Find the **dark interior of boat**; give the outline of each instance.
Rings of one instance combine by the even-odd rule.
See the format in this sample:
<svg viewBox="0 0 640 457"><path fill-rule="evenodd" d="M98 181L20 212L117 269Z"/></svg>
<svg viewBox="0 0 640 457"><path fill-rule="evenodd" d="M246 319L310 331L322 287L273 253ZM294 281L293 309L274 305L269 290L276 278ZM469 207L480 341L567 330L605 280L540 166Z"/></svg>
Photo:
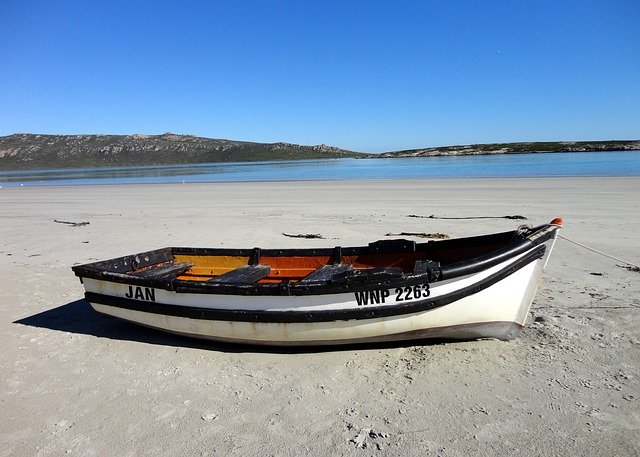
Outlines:
<svg viewBox="0 0 640 457"><path fill-rule="evenodd" d="M333 282L400 277L422 276L432 281L468 273L531 247L531 242L522 230L507 232L473 237L432 241L420 243L404 239L381 240L359 247L342 247L311 249L268 249L170 248L166 248L91 264L73 267L79 276L91 277L100 276L120 277L165 283L175 281L225 286L243 285L292 284L316 284Z"/></svg>
<svg viewBox="0 0 640 457"><path fill-rule="evenodd" d="M418 243L407 240L388 240L378 241L365 247L339 247L324 249L303 249L279 250L254 248L250 250L218 250L179 248L172 248L173 263L181 264L185 269L177 275L178 279L232 284L252 282L267 283L292 282L320 282L345 277L350 274L381 273L400 275L423 271L426 265L448 265L485 255L495 251L509 243L513 237L513 232L480 237Z"/></svg>

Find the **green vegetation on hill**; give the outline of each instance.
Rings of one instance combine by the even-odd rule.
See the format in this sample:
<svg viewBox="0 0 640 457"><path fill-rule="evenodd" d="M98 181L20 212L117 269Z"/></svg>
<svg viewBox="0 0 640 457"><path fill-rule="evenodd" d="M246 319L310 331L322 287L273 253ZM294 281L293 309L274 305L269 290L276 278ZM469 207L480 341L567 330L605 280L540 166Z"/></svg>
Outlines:
<svg viewBox="0 0 640 457"><path fill-rule="evenodd" d="M396 157L419 157L442 156L482 155L497 154L515 154L549 152L570 152L603 151L640 150L640 140L614 140L610 141L600 141L530 142L508 143L463 145L397 151L371 155L369 157L385 158Z"/></svg>
<svg viewBox="0 0 640 457"><path fill-rule="evenodd" d="M203 163L310 159L325 158L356 157L365 155L325 145L305 146L287 143L277 143L269 144L213 139L167 133L162 135L55 135L17 134L0 137L0 170L72 168Z"/></svg>

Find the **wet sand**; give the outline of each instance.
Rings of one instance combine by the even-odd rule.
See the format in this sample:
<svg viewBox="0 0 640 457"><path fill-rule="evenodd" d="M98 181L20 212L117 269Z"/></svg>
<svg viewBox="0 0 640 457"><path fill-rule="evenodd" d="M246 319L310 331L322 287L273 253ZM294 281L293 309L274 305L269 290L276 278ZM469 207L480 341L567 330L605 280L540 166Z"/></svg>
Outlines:
<svg viewBox="0 0 640 457"><path fill-rule="evenodd" d="M407 215L453 217L523 215L534 225L561 215L566 220L562 235L632 263L640 263L640 178L564 178L534 179L197 184L0 188L0 368L2 372L0 455L230 455L466 455L473 454L564 455L636 455L640 446L640 273L619 266L623 264L559 239L530 313L530 323L516 340L433 344L420 342L313 350L278 350L203 342L165 334L97 314L82 300L83 288L70 270L71 265L168 246L251 247L287 247L357 245L384 238L387 233L414 232L443 233L456 237L513 229L522 222L508 219L450 220L411 218ZM321 234L325 239L292 239L282 234ZM53 220L90 223L75 227Z"/></svg>

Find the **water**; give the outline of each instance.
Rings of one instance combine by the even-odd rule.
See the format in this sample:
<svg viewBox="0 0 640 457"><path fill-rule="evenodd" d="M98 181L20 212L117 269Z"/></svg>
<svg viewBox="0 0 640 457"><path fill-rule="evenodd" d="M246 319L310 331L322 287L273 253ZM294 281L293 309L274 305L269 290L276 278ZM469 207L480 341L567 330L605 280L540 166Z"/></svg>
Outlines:
<svg viewBox="0 0 640 457"><path fill-rule="evenodd" d="M499 177L523 177L640 176L640 151L625 151L621 152L552 153L450 157L379 159L340 159L229 163L84 169L40 170L0 172L0 187L28 186L120 184L131 183L183 183L263 181L350 180L383 179L433 179Z"/></svg>

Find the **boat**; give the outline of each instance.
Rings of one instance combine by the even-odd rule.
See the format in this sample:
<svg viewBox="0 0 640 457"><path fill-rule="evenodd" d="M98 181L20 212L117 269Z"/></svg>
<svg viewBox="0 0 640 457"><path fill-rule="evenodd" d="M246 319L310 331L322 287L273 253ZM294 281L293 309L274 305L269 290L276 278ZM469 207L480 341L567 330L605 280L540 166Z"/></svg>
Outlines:
<svg viewBox="0 0 640 457"><path fill-rule="evenodd" d="M524 326L530 307L562 222L560 217L536 227L522 226L510 231L462 238L417 242L405 239L380 240L358 247L279 249L249 249L169 247L72 267L85 289L85 298L96 311L141 325L181 335L225 342L285 346L310 346L425 339L468 340L481 338L514 339Z"/></svg>

